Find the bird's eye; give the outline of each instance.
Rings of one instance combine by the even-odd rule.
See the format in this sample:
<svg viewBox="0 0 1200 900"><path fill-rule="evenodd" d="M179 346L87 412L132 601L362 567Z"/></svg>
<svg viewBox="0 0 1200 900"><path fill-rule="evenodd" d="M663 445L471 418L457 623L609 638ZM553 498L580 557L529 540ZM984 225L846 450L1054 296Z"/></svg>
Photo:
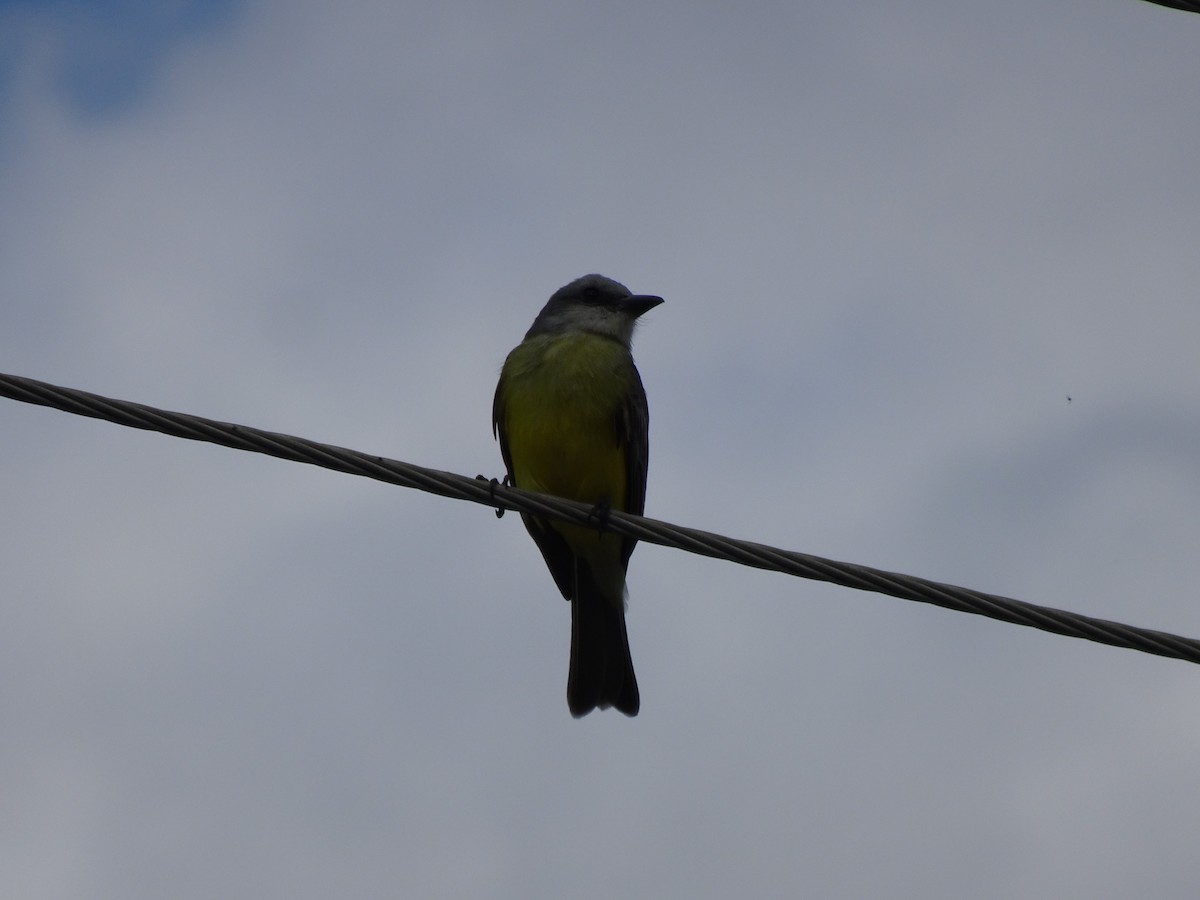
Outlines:
<svg viewBox="0 0 1200 900"><path fill-rule="evenodd" d="M583 302L591 304L599 303L602 298L601 290L593 286L589 286L583 289L582 296Z"/></svg>

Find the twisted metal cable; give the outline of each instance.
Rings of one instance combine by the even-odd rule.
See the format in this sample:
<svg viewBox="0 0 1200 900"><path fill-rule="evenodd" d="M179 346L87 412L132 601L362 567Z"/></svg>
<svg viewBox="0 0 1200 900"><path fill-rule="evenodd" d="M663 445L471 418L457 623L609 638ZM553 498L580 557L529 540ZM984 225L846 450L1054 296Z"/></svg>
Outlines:
<svg viewBox="0 0 1200 900"><path fill-rule="evenodd" d="M603 528L647 542L750 566L925 603L1060 634L1200 664L1200 640L1141 628L914 577L721 536L717 534L612 510L605 515ZM0 374L0 396L128 426L306 463L492 507L545 516L597 527L596 510L584 504L522 490L491 481L432 469L319 442L114 399L17 376Z"/></svg>
<svg viewBox="0 0 1200 900"><path fill-rule="evenodd" d="M1172 8L1178 10L1196 13L1200 13L1200 3L1195 0L1149 0L1149 2L1162 6Z"/></svg>

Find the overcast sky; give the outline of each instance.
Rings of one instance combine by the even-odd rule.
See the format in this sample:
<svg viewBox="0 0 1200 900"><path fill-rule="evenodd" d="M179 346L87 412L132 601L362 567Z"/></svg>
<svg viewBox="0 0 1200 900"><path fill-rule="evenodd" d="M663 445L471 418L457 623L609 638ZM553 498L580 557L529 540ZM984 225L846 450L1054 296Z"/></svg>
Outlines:
<svg viewBox="0 0 1200 900"><path fill-rule="evenodd" d="M595 270L668 301L644 318L634 345L652 411L649 516L1185 635L1200 636L1200 17L1132 0L811 3L127 2L0 3L0 370L144 403L304 436L469 475L503 472L489 417L498 368L553 289ZM761 897L1064 898L1192 897L1200 877L1200 670L1196 666L642 545L632 557L628 620L643 712L570 718L565 701L569 613L518 517L353 477L0 400L0 895L24 900L387 897Z"/></svg>

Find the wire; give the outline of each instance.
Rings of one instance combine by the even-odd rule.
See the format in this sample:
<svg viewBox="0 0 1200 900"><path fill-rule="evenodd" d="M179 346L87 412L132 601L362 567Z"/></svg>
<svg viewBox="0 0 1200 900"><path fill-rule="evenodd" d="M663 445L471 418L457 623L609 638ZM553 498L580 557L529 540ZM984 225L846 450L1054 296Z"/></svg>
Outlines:
<svg viewBox="0 0 1200 900"><path fill-rule="evenodd" d="M604 514L603 528L621 535L722 560L930 604L1055 633L1200 664L1200 640L1132 626L914 577L727 537L613 510ZM584 504L518 489L479 477L473 478L296 437L160 409L11 375L0 374L0 396L128 426L306 463L492 507L598 527L596 510Z"/></svg>
<svg viewBox="0 0 1200 900"><path fill-rule="evenodd" d="M1147 1L1162 6L1172 8L1178 10L1196 13L1200 13L1200 2L1191 2L1191 0L1149 0Z"/></svg>

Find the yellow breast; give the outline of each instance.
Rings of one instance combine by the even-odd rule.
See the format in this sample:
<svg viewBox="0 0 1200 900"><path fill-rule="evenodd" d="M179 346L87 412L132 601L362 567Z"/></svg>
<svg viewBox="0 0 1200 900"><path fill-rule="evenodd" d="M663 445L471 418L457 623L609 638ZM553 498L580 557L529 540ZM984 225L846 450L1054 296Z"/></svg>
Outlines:
<svg viewBox="0 0 1200 900"><path fill-rule="evenodd" d="M523 342L507 358L502 376L504 425L516 486L588 503L606 503L616 509L624 509L626 488L625 451L619 440L617 422L633 384L633 363L626 348L611 339L585 334L541 336Z"/></svg>

